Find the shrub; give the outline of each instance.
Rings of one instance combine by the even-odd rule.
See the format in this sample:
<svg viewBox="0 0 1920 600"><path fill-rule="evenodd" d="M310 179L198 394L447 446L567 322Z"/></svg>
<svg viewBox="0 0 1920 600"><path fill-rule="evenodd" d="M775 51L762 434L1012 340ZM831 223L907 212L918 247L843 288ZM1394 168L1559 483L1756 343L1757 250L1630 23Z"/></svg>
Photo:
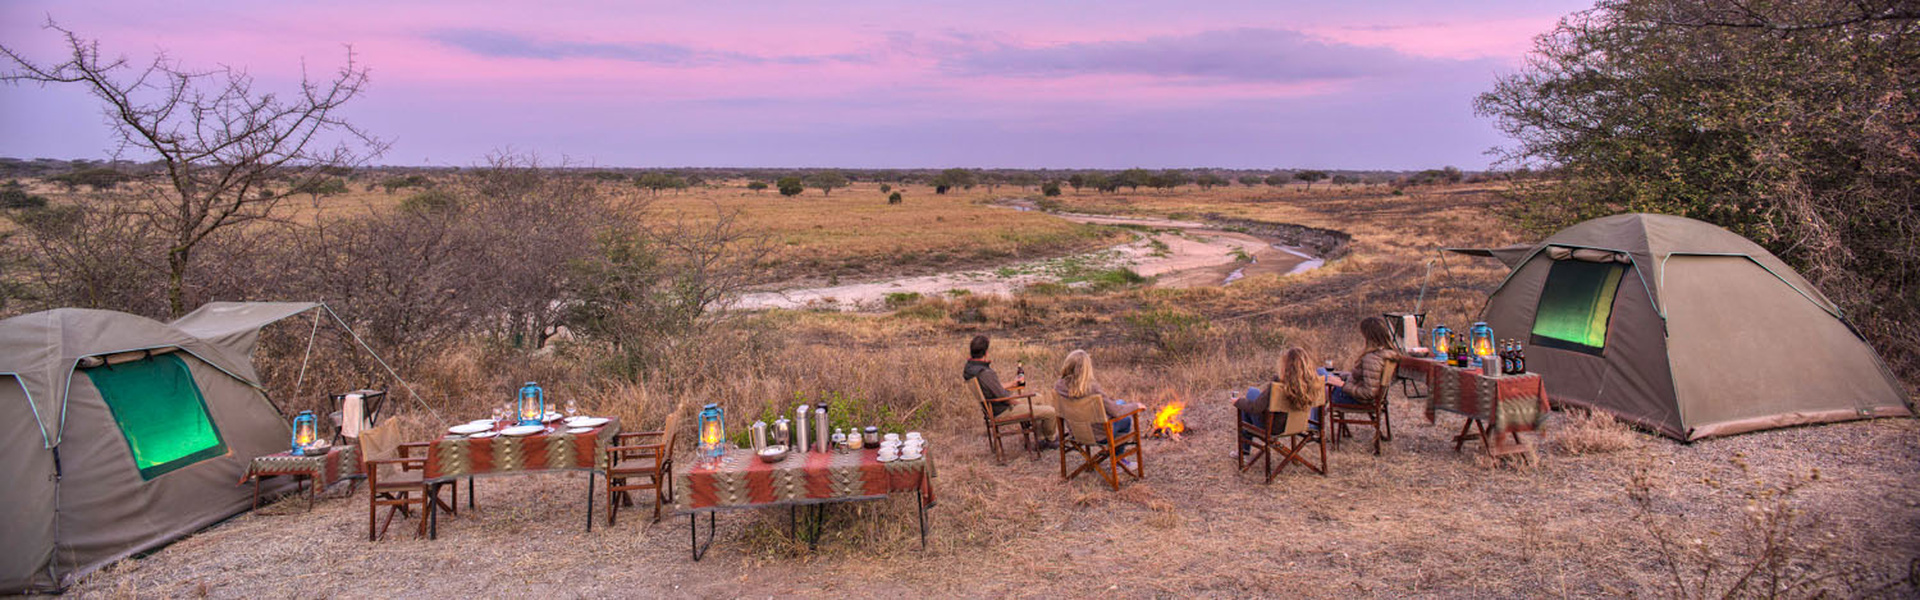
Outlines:
<svg viewBox="0 0 1920 600"><path fill-rule="evenodd" d="M884 194L887 193L892 192L892 186L889 184L882 184L880 187L880 192Z"/></svg>
<svg viewBox="0 0 1920 600"><path fill-rule="evenodd" d="M1212 324L1205 316L1178 308L1168 307L1155 308L1130 312L1123 318L1129 327L1129 334L1135 340L1152 348L1164 359L1170 360L1195 354L1204 348Z"/></svg>
<svg viewBox="0 0 1920 600"><path fill-rule="evenodd" d="M776 182L779 192L784 196L791 197L796 196L803 192L805 187L800 178L790 176L781 178Z"/></svg>
<svg viewBox="0 0 1920 600"><path fill-rule="evenodd" d="M921 294L914 292L893 292L885 295L884 300L886 306L891 309L898 309L911 304L919 302L922 298Z"/></svg>
<svg viewBox="0 0 1920 600"><path fill-rule="evenodd" d="M896 191L897 192L892 192L888 198L888 203L891 205L897 205L903 203L903 197L901 193Z"/></svg>
<svg viewBox="0 0 1920 600"><path fill-rule="evenodd" d="M1059 182L1048 182L1042 185L1042 192L1045 197L1056 197L1061 195L1062 191Z"/></svg>
<svg viewBox="0 0 1920 600"><path fill-rule="evenodd" d="M1636 440L1636 433L1607 411L1595 409L1568 408L1565 412L1570 423L1558 429L1552 437L1553 445L1562 452L1571 455L1610 453L1631 448Z"/></svg>

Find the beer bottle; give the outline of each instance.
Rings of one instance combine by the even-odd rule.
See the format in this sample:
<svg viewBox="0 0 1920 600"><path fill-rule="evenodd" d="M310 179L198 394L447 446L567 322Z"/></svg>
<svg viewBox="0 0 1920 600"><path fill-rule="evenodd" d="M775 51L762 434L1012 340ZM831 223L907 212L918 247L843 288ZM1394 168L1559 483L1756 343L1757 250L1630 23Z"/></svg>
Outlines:
<svg viewBox="0 0 1920 600"><path fill-rule="evenodd" d="M1502 344L1501 351L1501 363L1502 373L1506 375L1511 375L1515 373L1514 366L1515 359L1514 346L1515 343L1511 340L1507 340Z"/></svg>
<svg viewBox="0 0 1920 600"><path fill-rule="evenodd" d="M1016 384L1023 387L1025 383L1025 374L1023 361L1017 362L1016 373Z"/></svg>
<svg viewBox="0 0 1920 600"><path fill-rule="evenodd" d="M1516 372L1523 374L1527 372L1526 358L1524 352L1524 347L1523 345L1516 348Z"/></svg>

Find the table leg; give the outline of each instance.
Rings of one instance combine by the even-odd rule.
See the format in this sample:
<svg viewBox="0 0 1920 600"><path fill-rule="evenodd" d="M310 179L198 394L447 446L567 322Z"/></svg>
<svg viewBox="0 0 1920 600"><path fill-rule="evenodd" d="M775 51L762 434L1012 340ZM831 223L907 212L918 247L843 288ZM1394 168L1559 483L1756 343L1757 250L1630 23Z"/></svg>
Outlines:
<svg viewBox="0 0 1920 600"><path fill-rule="evenodd" d="M307 479L308 497L307 512L310 513L316 500L319 489L318 484L320 480L316 477L300 477L295 480L302 479Z"/></svg>
<svg viewBox="0 0 1920 600"><path fill-rule="evenodd" d="M474 498L475 494L474 489L474 478L470 476L467 480L468 498L470 511L475 508L475 503Z"/></svg>
<svg viewBox="0 0 1920 600"><path fill-rule="evenodd" d="M253 475L253 509L257 510L260 504L261 476L259 475Z"/></svg>
<svg viewBox="0 0 1920 600"><path fill-rule="evenodd" d="M928 529L926 520L927 512L927 508L924 499L924 488L916 488L916 502L919 520L920 545L922 550L926 549L926 538Z"/></svg>
<svg viewBox="0 0 1920 600"><path fill-rule="evenodd" d="M594 504L597 473L593 471L588 471L589 475L589 485L587 490L586 523L586 530L591 533L592 529Z"/></svg>
<svg viewBox="0 0 1920 600"><path fill-rule="evenodd" d="M697 513L689 513L690 535L690 544L693 561L699 562L710 547L713 541L716 516L716 511L708 511L709 517L708 535L704 544L701 543L698 534Z"/></svg>
<svg viewBox="0 0 1920 600"><path fill-rule="evenodd" d="M437 540L437 506L438 502L437 497L437 490L432 487L428 487L428 500L424 503L423 510L422 519L426 520L428 527L428 540Z"/></svg>

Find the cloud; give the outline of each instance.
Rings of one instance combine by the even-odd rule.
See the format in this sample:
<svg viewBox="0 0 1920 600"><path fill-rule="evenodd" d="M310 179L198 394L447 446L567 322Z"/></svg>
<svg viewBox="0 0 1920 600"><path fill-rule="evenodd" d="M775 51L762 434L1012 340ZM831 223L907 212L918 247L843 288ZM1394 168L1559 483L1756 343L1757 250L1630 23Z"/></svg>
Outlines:
<svg viewBox="0 0 1920 600"><path fill-rule="evenodd" d="M1132 40L1077 42L1046 46L1005 45L955 56L943 61L944 67L963 74L1026 77L1058 77L1088 75L1136 75L1163 78L1266 83L1301 83L1393 75L1419 69L1436 61L1407 55L1385 48L1361 46L1324 40L1294 31L1277 29L1232 29Z"/></svg>
<svg viewBox="0 0 1920 600"><path fill-rule="evenodd" d="M737 52L703 49L678 44L635 42L610 43L604 42L579 42L542 40L510 32L479 29L449 29L434 32L426 36L429 40L485 57L536 59L541 60L598 59L641 63L661 66L684 67L718 65L808 65L832 62L860 62L866 57L850 54L761 56Z"/></svg>

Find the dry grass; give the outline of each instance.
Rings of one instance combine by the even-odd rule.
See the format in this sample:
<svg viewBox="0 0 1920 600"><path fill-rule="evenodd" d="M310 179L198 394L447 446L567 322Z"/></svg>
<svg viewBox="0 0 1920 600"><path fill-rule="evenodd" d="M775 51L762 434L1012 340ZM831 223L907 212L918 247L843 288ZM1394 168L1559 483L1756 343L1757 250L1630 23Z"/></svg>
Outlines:
<svg viewBox="0 0 1920 600"><path fill-rule="evenodd" d="M910 498L834 508L817 552L788 537L785 511L727 513L708 559L689 561L684 519L581 531L584 476L573 474L486 479L480 483L480 510L442 521L440 541L413 540L403 531L378 544L364 542L365 496L327 500L310 515L288 505L249 514L89 578L73 590L78 596L419 596L482 593L540 596L1070 596L1363 596L1370 597L1667 596L1676 594L1642 506L1651 506L1674 539L1712 538L1748 524L1749 486L1703 486L1730 476L1771 481L1819 468L1820 480L1797 488L1790 506L1818 512L1823 551L1800 564L1861 574L1838 594L1916 594L1901 583L1920 547L1920 421L1899 419L1786 429L1682 445L1625 430L1601 416L1556 414L1548 422L1549 451L1519 469L1451 449L1458 417L1425 424L1419 403L1394 396L1395 438L1377 458L1356 442L1333 451L1328 477L1291 469L1270 487L1232 469L1233 419L1224 394L1264 377L1276 353L1294 344L1345 364L1358 346L1357 318L1413 305L1434 245L1503 244L1519 236L1486 219L1490 195L1419 190L1404 198L1342 191L1265 196L1239 189L1188 195L1069 196L1068 205L1101 203L1159 215L1198 209L1354 232L1353 255L1306 276L1249 278L1226 288L1121 290L1104 294L949 300L890 316L776 312L741 324L773 335L749 345L717 345L690 358L723 377L595 385L587 348L513 365L480 349L452 350L427 383L449 412L480 411L528 374L560 378L557 388L635 428L652 428L670 407L721 401L737 423L801 397L841 391L897 425L927 431L940 467L932 536L919 551ZM1089 348L1104 387L1130 399L1152 402L1174 395L1190 400L1188 437L1147 443L1147 479L1111 493L1091 478L1060 482L1056 454L995 465L980 438L977 411L956 392L963 341L977 331L994 335L997 366L1023 361L1042 387L1067 350ZM1424 303L1432 318L1457 324L1473 313L1501 271L1454 257L1436 267ZM1129 332L1125 315L1170 305L1208 317L1199 345L1179 352L1146 346ZM1711 546L1731 562L1754 548L1730 541ZM1636 505L1629 492L1657 500Z"/></svg>

